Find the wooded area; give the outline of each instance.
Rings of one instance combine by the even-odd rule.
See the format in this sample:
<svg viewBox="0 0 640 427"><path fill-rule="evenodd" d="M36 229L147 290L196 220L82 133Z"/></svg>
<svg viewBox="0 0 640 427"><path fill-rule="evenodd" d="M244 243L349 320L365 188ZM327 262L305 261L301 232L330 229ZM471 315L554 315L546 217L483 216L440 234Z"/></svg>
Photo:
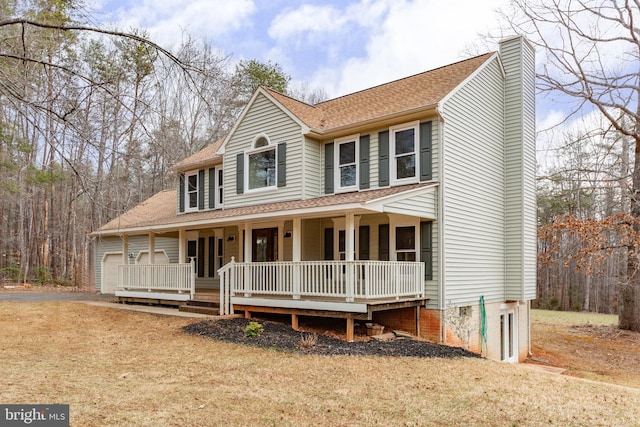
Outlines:
<svg viewBox="0 0 640 427"><path fill-rule="evenodd" d="M169 172L169 166L224 136L259 83L263 83L312 103L325 99L323 91L289 90L289 77L276 65L243 60L233 68L227 56L220 56L211 45L185 36L181 45L166 50L146 40L144 31L125 33L89 27L74 0L26 0L0 3L0 24L0 275L11 280L81 284L91 280L88 276L90 232L160 190L174 187L175 176ZM546 308L621 313L621 328L640 330L640 155L640 33L640 0L563 0L556 2L513 0L510 9L501 13L505 34L523 33L535 45L541 67L537 78L538 96L555 96L564 104L566 123L590 110L590 118L570 132L554 134L546 155L553 159L545 169L539 169L538 203L539 249L537 306Z"/></svg>
<svg viewBox="0 0 640 427"><path fill-rule="evenodd" d="M537 77L538 96L553 98L563 110L563 123L575 122L576 117L585 117L583 127L569 134L554 135L550 144L555 148L545 154L556 159L548 170L540 170L539 201L539 246L538 283L539 305L552 308L592 310L619 313L619 326L624 329L640 331L640 155L640 36L640 0L511 0L511 10L501 13L509 31L525 34L536 47L540 65Z"/></svg>
<svg viewBox="0 0 640 427"><path fill-rule="evenodd" d="M34 0L22 2L3 2L0 6L0 22L0 270L2 277L17 281L52 282L79 285L92 280L87 274L91 260L88 233L160 190L174 187L175 178L168 167L225 135L258 84L268 84L285 93L290 79L277 64L242 61L232 68L228 57L216 54L212 46L184 35L181 45L167 50L150 42L143 31L124 33L86 26L75 2L66 0ZM323 96L319 91L308 96Z"/></svg>

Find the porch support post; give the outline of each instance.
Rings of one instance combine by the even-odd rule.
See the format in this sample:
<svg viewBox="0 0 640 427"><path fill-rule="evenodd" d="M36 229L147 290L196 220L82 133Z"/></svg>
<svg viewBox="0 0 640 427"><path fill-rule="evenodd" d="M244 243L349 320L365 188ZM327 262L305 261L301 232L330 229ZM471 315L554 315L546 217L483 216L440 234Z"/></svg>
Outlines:
<svg viewBox="0 0 640 427"><path fill-rule="evenodd" d="M127 236L126 234L122 236L122 264L126 265L129 264L128 255L129 250L128 241L128 234Z"/></svg>
<svg viewBox="0 0 640 427"><path fill-rule="evenodd" d="M301 218L294 218L293 220L292 239L293 253L292 255L293 261L301 261L301 241L302 243L301 234Z"/></svg>
<svg viewBox="0 0 640 427"><path fill-rule="evenodd" d="M245 263L252 262L252 250L251 252L252 246L252 229L250 224L246 223L243 228L244 230L244 249L243 262Z"/></svg>
<svg viewBox="0 0 640 427"><path fill-rule="evenodd" d="M243 260L244 264L244 297L251 297L252 282L251 271L249 263L253 261L252 258L252 229L250 223L245 223L244 228L244 256Z"/></svg>
<svg viewBox="0 0 640 427"><path fill-rule="evenodd" d="M298 329L299 331L298 315L296 314L291 314L291 319L292 329L297 331Z"/></svg>
<svg viewBox="0 0 640 427"><path fill-rule="evenodd" d="M346 302L354 302L354 288L355 274L354 256L355 247L354 240L355 229L354 220L354 214L350 212L346 214L345 235L345 258L347 262L346 277ZM347 322L347 329L349 329L349 319ZM352 324L353 326L353 319L351 319ZM352 325L350 329L354 329Z"/></svg>
<svg viewBox="0 0 640 427"><path fill-rule="evenodd" d="M346 338L347 342L353 342L354 340L354 320L351 316L346 319Z"/></svg>
<svg viewBox="0 0 640 427"><path fill-rule="evenodd" d="M187 262L186 258L185 241L185 230L181 228L178 232L178 241L179 239L178 246L178 256L179 258L178 263L183 263Z"/></svg>
<svg viewBox="0 0 640 427"><path fill-rule="evenodd" d="M292 242L293 250L292 256L293 266L293 279L292 287L294 299L300 299L300 294L302 275L302 267L300 263L301 259L301 218L293 218ZM294 330L297 330L297 315L295 318L295 325ZM294 324L294 319L292 315L292 327Z"/></svg>
<svg viewBox="0 0 640 427"><path fill-rule="evenodd" d="M122 235L122 265L128 265L129 263L128 254L129 250L128 241L128 235ZM117 290L125 288L125 277L128 273L128 269L124 268L119 268L119 272L117 280Z"/></svg>
<svg viewBox="0 0 640 427"><path fill-rule="evenodd" d="M346 261L354 261L355 242L354 239L355 230L355 226L354 222L355 218L353 213L346 213L345 236L345 257Z"/></svg>
<svg viewBox="0 0 640 427"><path fill-rule="evenodd" d="M149 251L148 264L155 264L155 234L156 233L150 232L148 236L149 243L148 241Z"/></svg>

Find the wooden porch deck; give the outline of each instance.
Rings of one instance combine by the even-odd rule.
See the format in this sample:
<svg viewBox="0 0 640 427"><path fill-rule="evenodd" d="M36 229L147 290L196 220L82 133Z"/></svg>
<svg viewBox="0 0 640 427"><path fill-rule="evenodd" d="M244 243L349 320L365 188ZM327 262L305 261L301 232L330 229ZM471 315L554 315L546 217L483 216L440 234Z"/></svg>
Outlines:
<svg viewBox="0 0 640 427"><path fill-rule="evenodd" d="M284 298L272 295L254 295L250 297L235 297L233 304L234 310L244 312L245 318L251 318L253 313L265 313L290 315L292 328L297 331L299 316L337 318L346 319L346 329L347 341L354 341L354 326L355 320L373 320L373 313L380 311L389 311L407 308L416 308L416 332L419 336L418 309L428 301L429 297L417 298L406 298L356 299L350 303L345 303L342 298L310 297L299 299ZM194 299L188 302L185 306L217 306L220 294L218 290L208 290L204 291L197 291ZM324 304L327 309L320 309Z"/></svg>

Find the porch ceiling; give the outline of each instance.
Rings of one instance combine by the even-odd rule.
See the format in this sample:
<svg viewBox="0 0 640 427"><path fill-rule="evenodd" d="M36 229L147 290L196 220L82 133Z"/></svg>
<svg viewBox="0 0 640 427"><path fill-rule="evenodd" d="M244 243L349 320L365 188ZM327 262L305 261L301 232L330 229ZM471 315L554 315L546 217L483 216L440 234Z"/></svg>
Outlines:
<svg viewBox="0 0 640 427"><path fill-rule="evenodd" d="M329 216L341 216L348 212L359 214L378 212L398 213L436 220L436 196L437 182L423 183L318 197L311 199L272 203L234 208L198 212L178 215L176 211L176 190L168 190L158 193L105 225L90 235L100 236L130 234L163 233L187 227L192 228L219 226L248 222L297 217L311 218Z"/></svg>

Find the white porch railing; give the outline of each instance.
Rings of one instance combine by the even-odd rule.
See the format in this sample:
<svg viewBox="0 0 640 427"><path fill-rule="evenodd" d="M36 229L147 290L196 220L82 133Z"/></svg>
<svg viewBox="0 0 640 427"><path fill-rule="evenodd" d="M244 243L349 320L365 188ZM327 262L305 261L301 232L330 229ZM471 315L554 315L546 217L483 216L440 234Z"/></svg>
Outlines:
<svg viewBox="0 0 640 427"><path fill-rule="evenodd" d="M120 265L118 268L118 283L116 291L137 291L144 290L148 292L168 293L177 292L178 294L189 293L192 299L195 294L195 280L194 263L192 260L189 264L148 264Z"/></svg>
<svg viewBox="0 0 640 427"><path fill-rule="evenodd" d="M424 297L424 262L356 261L312 261L257 263L237 263L233 260L219 270L220 278L220 300L221 314L228 314L232 312L230 298L236 294L242 294L247 298L254 294L282 296L298 299L302 297L318 297L343 299L347 302L352 302L356 299L362 300L381 299L398 299L402 297Z"/></svg>

